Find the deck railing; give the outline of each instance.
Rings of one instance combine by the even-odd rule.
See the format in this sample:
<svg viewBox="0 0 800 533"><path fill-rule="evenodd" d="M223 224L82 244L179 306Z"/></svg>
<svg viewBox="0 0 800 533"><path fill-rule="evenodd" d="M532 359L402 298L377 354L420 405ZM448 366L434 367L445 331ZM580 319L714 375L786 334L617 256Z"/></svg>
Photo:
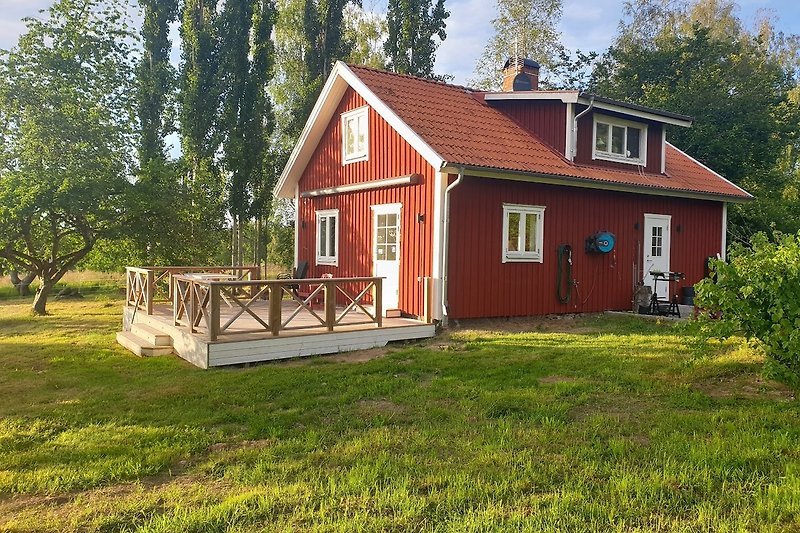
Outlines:
<svg viewBox="0 0 800 533"><path fill-rule="evenodd" d="M152 267L126 267L126 306L134 308L134 314L138 309L149 315L153 314L153 304L157 301L173 302L174 298L174 289L173 276L195 273L224 274L233 276L238 280L254 280L260 278L260 266L185 266L181 267L175 266Z"/></svg>
<svg viewBox="0 0 800 533"><path fill-rule="evenodd" d="M285 331L325 327L329 332L343 325L343 319L356 310L360 310L366 318L360 321L347 321L346 326L374 323L378 327L382 327L382 277L263 280L225 280L203 279L190 275L173 275L174 290L173 307L174 324L188 327L191 333L205 331L210 341L215 341L222 335L236 333L270 332L274 337ZM245 313L259 325L254 329L230 329ZM260 316L253 305L265 299L268 303L267 317ZM301 314L314 318L307 324L292 323ZM221 305L227 305L234 312L223 321ZM321 298L323 303L321 313L316 312L312 306ZM284 302L291 302L289 316L283 317ZM372 311L366 307L365 299L371 293L373 302ZM310 289L301 297L297 286ZM337 299L345 305L337 310Z"/></svg>

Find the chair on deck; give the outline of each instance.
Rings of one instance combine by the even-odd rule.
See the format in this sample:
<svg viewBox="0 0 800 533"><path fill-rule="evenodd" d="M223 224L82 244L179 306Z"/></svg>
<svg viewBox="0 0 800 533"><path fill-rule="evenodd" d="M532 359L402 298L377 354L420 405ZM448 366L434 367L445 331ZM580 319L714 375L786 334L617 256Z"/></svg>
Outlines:
<svg viewBox="0 0 800 533"><path fill-rule="evenodd" d="M293 269L293 272L289 273L281 273L277 275L277 279L281 280L286 279L303 279L306 277L308 269L308 261L299 261L297 268ZM300 297L299 290L301 285L297 284L291 284L286 286L287 289L291 290L295 297Z"/></svg>

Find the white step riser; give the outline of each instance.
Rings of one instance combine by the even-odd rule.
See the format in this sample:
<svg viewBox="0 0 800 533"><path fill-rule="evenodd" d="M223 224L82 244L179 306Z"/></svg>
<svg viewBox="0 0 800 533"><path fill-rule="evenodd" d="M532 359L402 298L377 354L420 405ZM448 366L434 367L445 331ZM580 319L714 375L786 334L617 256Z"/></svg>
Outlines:
<svg viewBox="0 0 800 533"><path fill-rule="evenodd" d="M148 344L155 346L172 346L172 340L171 336L148 325L136 323L131 328L131 333L144 340Z"/></svg>
<svg viewBox="0 0 800 533"><path fill-rule="evenodd" d="M165 355L172 354L172 346L155 346L129 332L119 332L116 338L117 342L136 355L143 357Z"/></svg>

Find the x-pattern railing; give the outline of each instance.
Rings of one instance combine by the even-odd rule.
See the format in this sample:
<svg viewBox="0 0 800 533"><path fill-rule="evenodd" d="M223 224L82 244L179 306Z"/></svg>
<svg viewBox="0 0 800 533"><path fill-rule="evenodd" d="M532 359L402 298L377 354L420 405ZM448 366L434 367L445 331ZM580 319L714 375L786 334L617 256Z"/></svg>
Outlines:
<svg viewBox="0 0 800 533"><path fill-rule="evenodd" d="M369 277L357 278L329 278L294 280L245 280L203 279L190 275L173 275L175 291L174 304L174 324L188 326L192 334L204 328L210 340L216 340L224 334L261 332L266 331L277 337L282 331L324 327L331 332L337 326L373 323L382 328L382 278ZM245 315L253 319L257 327L253 329L231 329ZM365 316L367 320L343 322L344 318L358 308ZM292 323L303 313L314 318L313 322L306 324ZM295 306L284 320L283 315L283 302L293 302ZM256 306L267 299L267 317L260 315ZM299 285L311 287L307 296L301 297L295 289ZM317 313L313 305L322 296L323 300L323 314ZM341 312L337 313L337 294L346 305ZM365 301L368 295L372 295L374 309L370 312ZM223 323L223 304L233 310ZM361 287L355 291L347 290L352 286ZM285 294L291 298L284 299Z"/></svg>
<svg viewBox="0 0 800 533"><path fill-rule="evenodd" d="M260 267L253 265L245 266L162 266L130 267L126 268L127 277L128 305L134 306L136 300L130 297L133 291L144 289L140 299L143 307L157 300L173 302L174 290L173 277L179 275L204 273L209 274L224 274L234 276L238 280L257 280L260 275ZM149 310L146 314L152 314L152 304Z"/></svg>

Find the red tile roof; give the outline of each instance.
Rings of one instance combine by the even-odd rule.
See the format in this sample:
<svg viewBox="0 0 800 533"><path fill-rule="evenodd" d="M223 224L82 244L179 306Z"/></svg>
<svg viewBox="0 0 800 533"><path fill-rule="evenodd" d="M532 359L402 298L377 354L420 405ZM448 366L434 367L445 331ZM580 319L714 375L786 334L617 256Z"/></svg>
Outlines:
<svg viewBox="0 0 800 533"><path fill-rule="evenodd" d="M750 198L750 195L672 146L667 145L666 174L656 174L580 165L571 162L498 110L490 106L477 94L468 88L357 66L348 66L362 82L450 165L461 165L581 180L596 181L612 184L715 195L734 198Z"/></svg>

